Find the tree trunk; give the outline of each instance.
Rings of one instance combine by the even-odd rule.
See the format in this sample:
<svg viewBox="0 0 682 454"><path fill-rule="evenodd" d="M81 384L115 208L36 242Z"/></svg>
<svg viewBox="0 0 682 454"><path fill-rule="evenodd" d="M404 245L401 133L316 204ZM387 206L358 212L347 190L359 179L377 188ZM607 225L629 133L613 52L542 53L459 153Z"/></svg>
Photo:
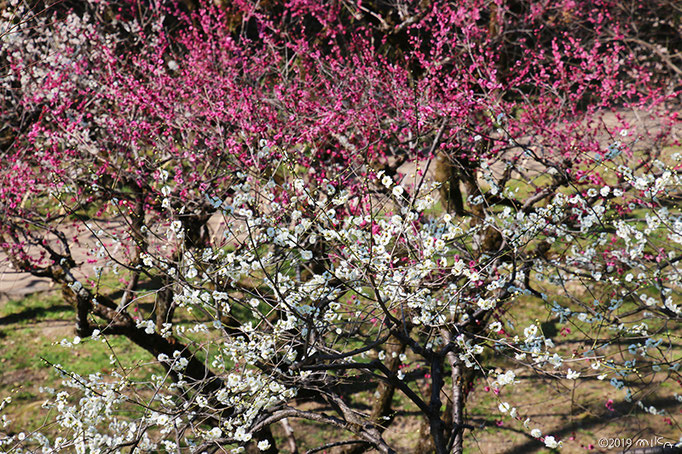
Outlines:
<svg viewBox="0 0 682 454"><path fill-rule="evenodd" d="M451 436L453 438L451 454L463 454L463 430L462 425L464 422L463 414L464 406L464 378L462 372L462 364L454 353L449 353L447 356L452 368L451 373L452 382L451 399L452 403L451 408L452 427L453 433Z"/></svg>
<svg viewBox="0 0 682 454"><path fill-rule="evenodd" d="M414 449L414 454L431 454L435 452L435 446L434 446L430 431L430 426L427 417L424 417L419 428L419 436L417 444ZM421 390L423 395L426 396L430 395L432 387L430 381L427 381Z"/></svg>
<svg viewBox="0 0 682 454"><path fill-rule="evenodd" d="M395 387L387 382L381 381L377 388L377 392L378 396L374 402L370 419L377 427L381 433L389 426L393 419L391 413L391 406L393 397L395 393ZM386 366L393 374L398 371L400 364L400 360L399 356L405 351L405 345L392 336L388 339L386 352L387 356ZM368 450L367 446L360 444L351 444L340 450L338 454L358 454Z"/></svg>

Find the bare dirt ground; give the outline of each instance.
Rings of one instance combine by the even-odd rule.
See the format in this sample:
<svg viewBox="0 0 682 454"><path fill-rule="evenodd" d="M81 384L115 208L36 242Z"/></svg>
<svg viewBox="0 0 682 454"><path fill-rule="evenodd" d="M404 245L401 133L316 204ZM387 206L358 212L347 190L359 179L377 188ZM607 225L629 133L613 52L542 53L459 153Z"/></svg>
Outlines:
<svg viewBox="0 0 682 454"><path fill-rule="evenodd" d="M70 247L72 256L79 266L73 270L76 278L80 280L86 279L95 275L95 268L113 264L112 259L124 262L125 253L116 244L112 237L125 229L125 223L120 220L94 220L89 222L90 228L78 224L69 226L60 231L68 238L77 238L79 243L72 243ZM18 299L32 294L54 290L54 285L49 278L36 277L29 273L16 270L4 252L0 250L0 303L13 299ZM219 236L224 230L224 221L222 215L216 214L208 222L210 234L214 237ZM53 236L49 240L52 245L58 244ZM36 255L40 252L35 248L32 252Z"/></svg>
<svg viewBox="0 0 682 454"><path fill-rule="evenodd" d="M106 234L98 234L98 232L114 232L120 229L124 224L120 221L91 221L91 230L80 226L68 226L60 231L68 238L78 238L78 243L71 243L71 253L77 264L83 264L79 268L74 270L79 280L93 273L95 266L101 266L106 262L105 258L97 257L98 238L102 239L103 244L107 245ZM36 277L29 273L16 270L5 253L0 250L0 301L11 299L17 299L35 293L50 291L53 287L53 283L47 278ZM47 237L51 245L58 245L54 237ZM28 253L36 255L40 252L35 248Z"/></svg>

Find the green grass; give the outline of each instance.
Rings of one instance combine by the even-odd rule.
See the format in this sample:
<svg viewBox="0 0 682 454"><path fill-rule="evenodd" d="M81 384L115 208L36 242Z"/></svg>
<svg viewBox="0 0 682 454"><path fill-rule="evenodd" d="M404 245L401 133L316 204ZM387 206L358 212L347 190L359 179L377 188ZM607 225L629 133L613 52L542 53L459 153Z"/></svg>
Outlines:
<svg viewBox="0 0 682 454"><path fill-rule="evenodd" d="M72 317L73 311L71 307L65 303L59 294L55 293L39 293L27 296L19 300L12 300L0 305L0 332L4 327L15 325L23 326L33 324L47 320L68 320Z"/></svg>
<svg viewBox="0 0 682 454"><path fill-rule="evenodd" d="M62 298L59 292L33 294L22 299L0 303L0 394L0 398L12 397L12 402L2 413L14 422L10 427L27 432L39 429L48 434L59 435L59 428L49 424L49 412L41 407L43 403L49 396L43 390L48 388L57 389L62 388L63 374L54 365L60 365L65 372L83 375L99 372L106 374L115 370L135 381L148 379L152 373L160 373L162 369L150 354L122 336L108 336L105 342L87 339L72 347L66 347L59 344L62 339L73 341L75 335L75 315L73 310ZM112 354L118 361L111 363Z"/></svg>
<svg viewBox="0 0 682 454"><path fill-rule="evenodd" d="M66 347L59 344L62 339L73 340L75 336L74 324L60 323L55 326L49 322L41 326L40 321L29 327L18 325L2 329L0 361L3 365L3 373L22 370L36 371L44 369L49 372L49 376L56 379L61 375L48 363L59 364L67 370L80 374L111 370L120 367L127 369L134 369L143 364L145 370L150 369L148 365L153 359L148 352L121 336L108 336L106 342L89 339L82 340L80 344L73 347ZM119 360L115 366L111 364L110 355L115 355Z"/></svg>

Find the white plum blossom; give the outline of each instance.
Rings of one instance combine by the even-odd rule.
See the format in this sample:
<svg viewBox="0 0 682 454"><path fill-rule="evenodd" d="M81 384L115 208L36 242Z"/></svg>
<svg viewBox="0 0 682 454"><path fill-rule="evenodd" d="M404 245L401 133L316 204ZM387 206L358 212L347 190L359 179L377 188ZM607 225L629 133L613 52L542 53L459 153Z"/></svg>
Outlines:
<svg viewBox="0 0 682 454"><path fill-rule="evenodd" d="M567 374L566 373L566 378L570 380L575 380L579 378L581 374L579 372L573 371L573 370L569 368Z"/></svg>
<svg viewBox="0 0 682 454"><path fill-rule="evenodd" d="M404 190L402 186L398 185L395 185L392 190L392 194L396 197L401 197L404 192Z"/></svg>
<svg viewBox="0 0 682 454"><path fill-rule="evenodd" d="M501 387L507 385L516 383L515 379L516 377L515 373L510 370L506 372L497 376L496 381L497 385Z"/></svg>
<svg viewBox="0 0 682 454"><path fill-rule="evenodd" d="M558 448L560 447L562 443L556 440L555 437L551 436L545 436L544 441L545 444L548 448L553 449Z"/></svg>

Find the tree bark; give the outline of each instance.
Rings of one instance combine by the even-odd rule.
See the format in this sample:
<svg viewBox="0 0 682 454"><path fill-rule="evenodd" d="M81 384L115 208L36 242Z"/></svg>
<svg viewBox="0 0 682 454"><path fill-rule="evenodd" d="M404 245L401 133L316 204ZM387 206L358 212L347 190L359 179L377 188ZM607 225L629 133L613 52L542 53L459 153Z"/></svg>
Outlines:
<svg viewBox="0 0 682 454"><path fill-rule="evenodd" d="M393 420L391 413L392 400L395 393L395 387L387 382L381 381L377 388L378 396L374 402L370 419L377 427L380 432L385 431ZM385 366L393 373L397 372L401 363L400 356L405 350L405 345L393 336L388 339L386 352L388 359ZM339 454L358 454L367 451L367 446L360 444L350 444L339 450Z"/></svg>

